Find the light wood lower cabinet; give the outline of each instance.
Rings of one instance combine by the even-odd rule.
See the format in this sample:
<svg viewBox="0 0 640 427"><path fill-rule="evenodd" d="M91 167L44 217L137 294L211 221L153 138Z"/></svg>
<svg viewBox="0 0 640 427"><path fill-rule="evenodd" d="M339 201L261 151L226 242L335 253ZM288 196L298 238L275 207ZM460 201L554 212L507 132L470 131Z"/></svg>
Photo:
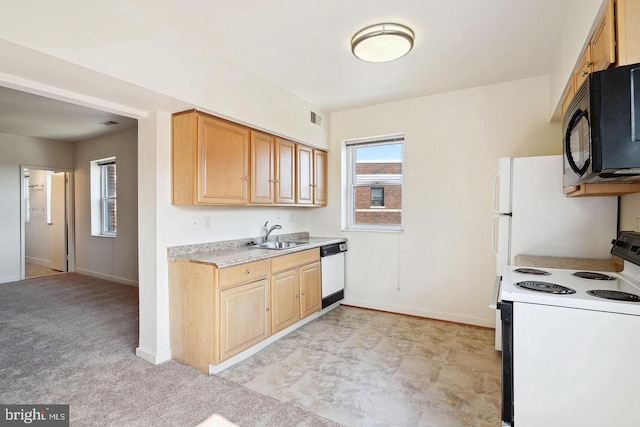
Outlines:
<svg viewBox="0 0 640 427"><path fill-rule="evenodd" d="M320 310L322 305L321 286L321 269L319 261L314 263L300 267L299 269L300 291L300 317L303 318Z"/></svg>
<svg viewBox="0 0 640 427"><path fill-rule="evenodd" d="M299 320L300 316L300 296L298 274L297 270L293 269L271 276L272 320L271 326L274 333L279 331L293 324Z"/></svg>
<svg viewBox="0 0 640 427"><path fill-rule="evenodd" d="M321 289L321 271L319 259L319 250L315 249L274 258L271 261L271 282L272 332L275 333L320 310L322 302Z"/></svg>
<svg viewBox="0 0 640 427"><path fill-rule="evenodd" d="M224 360L254 345L270 336L269 305L269 282L266 278L259 281L223 290L220 293L220 360Z"/></svg>
<svg viewBox="0 0 640 427"><path fill-rule="evenodd" d="M225 268L219 268L212 264L178 260L169 264L170 333L172 357L176 360L208 373L210 364L216 365L268 338L272 334L294 324L301 319L321 309L321 273L319 248L303 251Z"/></svg>

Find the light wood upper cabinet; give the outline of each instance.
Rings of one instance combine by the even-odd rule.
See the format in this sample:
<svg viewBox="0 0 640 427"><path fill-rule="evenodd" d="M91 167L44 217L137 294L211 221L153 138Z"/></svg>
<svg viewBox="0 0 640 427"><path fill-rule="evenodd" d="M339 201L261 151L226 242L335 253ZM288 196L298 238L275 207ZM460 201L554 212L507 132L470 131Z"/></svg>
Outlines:
<svg viewBox="0 0 640 427"><path fill-rule="evenodd" d="M218 204L229 204L242 205L247 203L248 185L249 145L249 128L195 111L189 111L173 115L173 204L179 205Z"/></svg>
<svg viewBox="0 0 640 427"><path fill-rule="evenodd" d="M587 79L589 74L609 68L616 60L616 52L614 2L613 0L607 4L606 9L595 30L592 35L586 48L578 62L573 79L573 85L576 91L579 89L583 82Z"/></svg>
<svg viewBox="0 0 640 427"><path fill-rule="evenodd" d="M297 190L296 203L300 205L326 206L327 202L327 153L322 150L313 149L309 147L297 145Z"/></svg>
<svg viewBox="0 0 640 427"><path fill-rule="evenodd" d="M323 206L327 206L327 153L324 151L315 149L313 150L314 160L314 181L313 185L314 205Z"/></svg>
<svg viewBox="0 0 640 427"><path fill-rule="evenodd" d="M573 85L576 89L576 90L580 88L582 84L588 77L591 72L592 63L591 60L591 47L587 45L587 48L581 57L575 72L573 76Z"/></svg>
<svg viewBox="0 0 640 427"><path fill-rule="evenodd" d="M275 147L276 178L275 187L275 204L294 204L296 201L295 183L296 179L295 161L296 157L296 143L280 138L276 138Z"/></svg>
<svg viewBox="0 0 640 427"><path fill-rule="evenodd" d="M604 14L590 41L591 61L591 72L595 72L607 69L616 62L615 39L615 27L614 4L610 1Z"/></svg>
<svg viewBox="0 0 640 427"><path fill-rule="evenodd" d="M269 282L266 278L259 281L223 290L220 293L220 360L225 360L254 345L270 336L270 323Z"/></svg>
<svg viewBox="0 0 640 427"><path fill-rule="evenodd" d="M326 152L309 147L194 110L173 114L172 145L172 204L177 205L288 205L323 206L327 205L326 194Z"/></svg>
<svg viewBox="0 0 640 427"><path fill-rule="evenodd" d="M297 145L296 155L297 173L297 188L296 203L300 205L313 205L313 181L314 177L313 164L313 149L309 147L301 145Z"/></svg>
<svg viewBox="0 0 640 427"><path fill-rule="evenodd" d="M621 66L633 64L640 62L640 0L615 0L616 54L616 66Z"/></svg>
<svg viewBox="0 0 640 427"><path fill-rule="evenodd" d="M275 137L271 135L256 131L251 130L251 142L250 146L251 156L251 193L250 200L252 204L273 204L274 200L275 166L274 156L275 152Z"/></svg>

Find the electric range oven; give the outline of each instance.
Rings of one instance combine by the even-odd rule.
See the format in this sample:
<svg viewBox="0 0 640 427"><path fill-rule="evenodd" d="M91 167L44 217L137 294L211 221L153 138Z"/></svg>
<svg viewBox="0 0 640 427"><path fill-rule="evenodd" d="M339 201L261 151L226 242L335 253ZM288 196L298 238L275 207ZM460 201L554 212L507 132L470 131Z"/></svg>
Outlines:
<svg viewBox="0 0 640 427"><path fill-rule="evenodd" d="M613 242L611 253L624 259L624 270L618 273L542 268L537 269L508 266L502 277L499 306L502 320L502 419L503 425L522 427L559 426L600 427L606 425L628 427L640 425L640 413L637 409L637 397L640 391L640 371L637 367L640 354L640 233L622 231Z"/></svg>

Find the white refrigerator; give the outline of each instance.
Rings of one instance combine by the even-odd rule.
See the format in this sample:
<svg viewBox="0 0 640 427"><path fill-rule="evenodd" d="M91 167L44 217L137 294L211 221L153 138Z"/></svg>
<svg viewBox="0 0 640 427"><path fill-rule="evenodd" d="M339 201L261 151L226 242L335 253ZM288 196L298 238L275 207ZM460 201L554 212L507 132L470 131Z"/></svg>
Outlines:
<svg viewBox="0 0 640 427"><path fill-rule="evenodd" d="M610 258L611 240L617 236L618 200L616 196L569 198L563 194L563 156L551 156L512 158L500 158L498 173L495 179L494 188L493 247L496 257L496 283L491 307L498 299L500 277L507 265L514 265L514 258L518 255L531 255L582 258ZM501 350L499 311L497 311L496 324L496 349Z"/></svg>

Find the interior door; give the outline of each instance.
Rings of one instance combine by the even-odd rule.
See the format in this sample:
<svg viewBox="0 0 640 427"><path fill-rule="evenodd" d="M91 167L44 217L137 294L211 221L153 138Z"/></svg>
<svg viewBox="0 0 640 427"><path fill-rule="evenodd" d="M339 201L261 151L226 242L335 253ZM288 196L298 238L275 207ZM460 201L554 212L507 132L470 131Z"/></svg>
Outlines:
<svg viewBox="0 0 640 427"><path fill-rule="evenodd" d="M51 177L51 213L50 236L50 254L51 268L55 270L66 272L68 270L67 259L67 231L66 200L67 196L66 185L66 172L54 173Z"/></svg>

